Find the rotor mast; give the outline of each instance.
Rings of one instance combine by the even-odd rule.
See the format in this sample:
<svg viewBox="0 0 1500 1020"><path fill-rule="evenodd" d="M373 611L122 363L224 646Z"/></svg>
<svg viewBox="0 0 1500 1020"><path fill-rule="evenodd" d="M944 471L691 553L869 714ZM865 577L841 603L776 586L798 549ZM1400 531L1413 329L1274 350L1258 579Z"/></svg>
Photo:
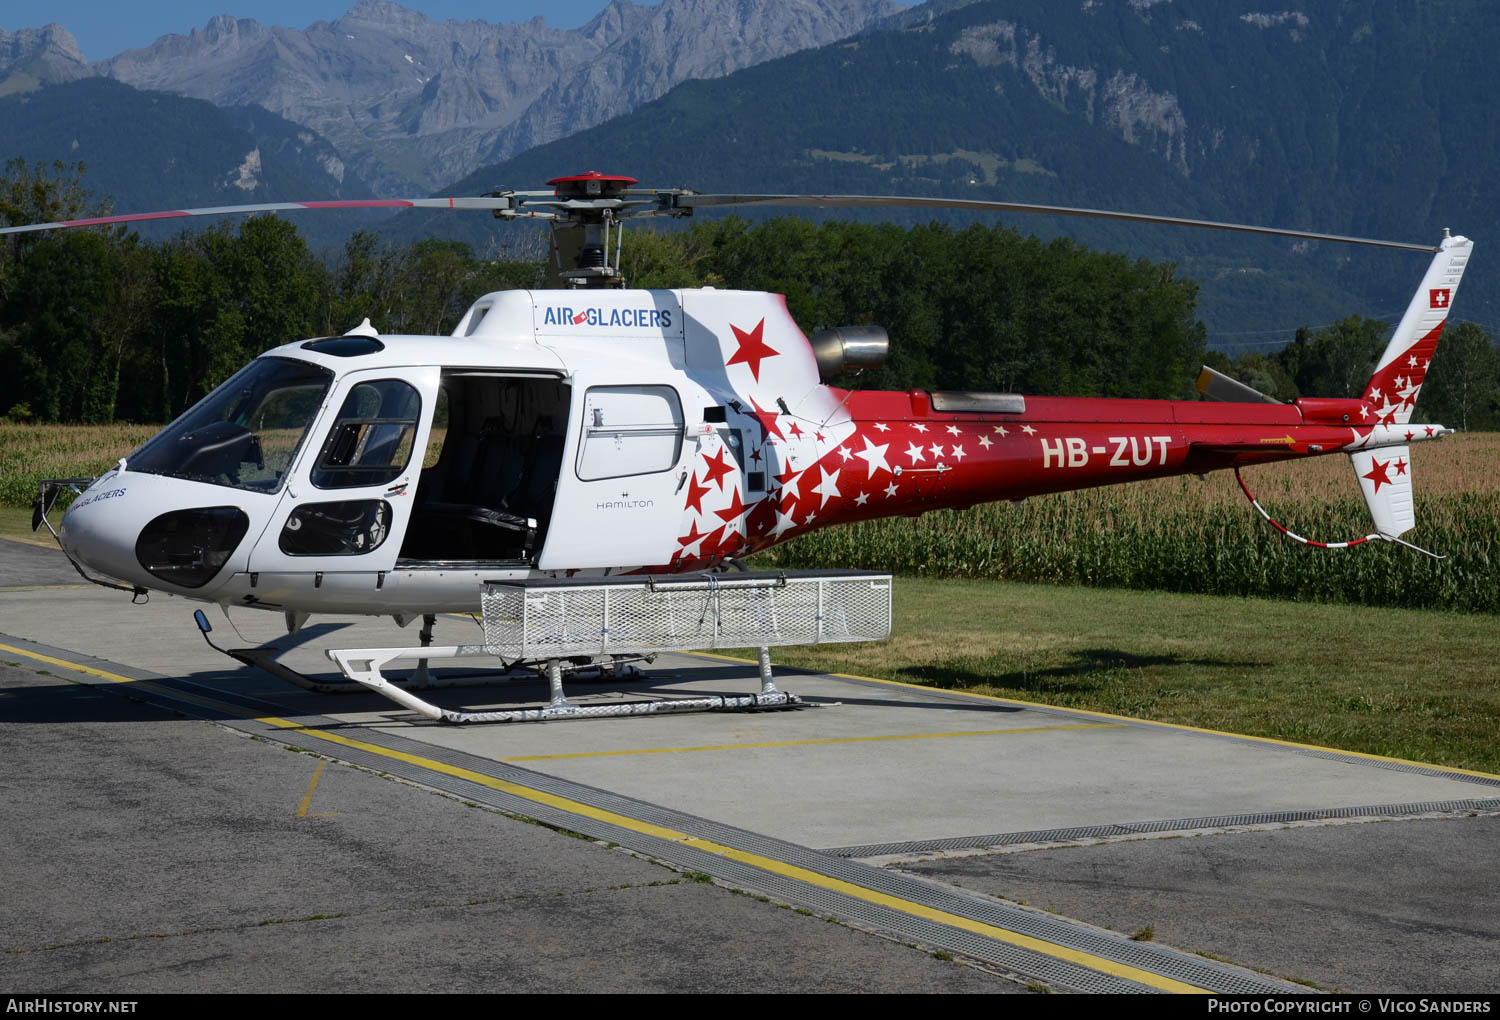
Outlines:
<svg viewBox="0 0 1500 1020"><path fill-rule="evenodd" d="M511 191L495 191L490 197L510 201L492 212L496 218L546 218L552 220L552 239L547 286L583 289L623 288L625 282L620 267L624 218L631 216L652 215L691 216L692 209L676 207L675 200L681 191L632 190L636 178L591 172L555 178L546 182L555 189L551 196Z"/></svg>

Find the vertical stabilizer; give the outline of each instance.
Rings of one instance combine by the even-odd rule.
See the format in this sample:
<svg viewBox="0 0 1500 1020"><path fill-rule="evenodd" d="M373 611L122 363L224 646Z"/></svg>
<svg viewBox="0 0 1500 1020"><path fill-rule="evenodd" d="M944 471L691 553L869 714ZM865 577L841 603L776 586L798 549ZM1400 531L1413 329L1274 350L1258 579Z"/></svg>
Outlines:
<svg viewBox="0 0 1500 1020"><path fill-rule="evenodd" d="M1420 286L1396 329L1367 386L1363 397L1372 404L1381 425L1405 424L1410 421L1417 395L1424 380L1472 249L1472 242L1461 236L1445 237Z"/></svg>

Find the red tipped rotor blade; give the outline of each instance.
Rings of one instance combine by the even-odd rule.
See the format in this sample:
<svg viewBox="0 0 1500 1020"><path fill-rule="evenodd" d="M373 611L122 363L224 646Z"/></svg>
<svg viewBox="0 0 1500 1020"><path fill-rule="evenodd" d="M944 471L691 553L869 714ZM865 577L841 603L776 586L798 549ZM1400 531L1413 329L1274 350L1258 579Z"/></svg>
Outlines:
<svg viewBox="0 0 1500 1020"><path fill-rule="evenodd" d="M487 197L451 197L446 198L390 199L362 199L267 203L146 212L23 225L0 228L0 235L39 231L213 215L230 215L288 211L375 208L423 208L477 210L508 208L513 204L510 199Z"/></svg>

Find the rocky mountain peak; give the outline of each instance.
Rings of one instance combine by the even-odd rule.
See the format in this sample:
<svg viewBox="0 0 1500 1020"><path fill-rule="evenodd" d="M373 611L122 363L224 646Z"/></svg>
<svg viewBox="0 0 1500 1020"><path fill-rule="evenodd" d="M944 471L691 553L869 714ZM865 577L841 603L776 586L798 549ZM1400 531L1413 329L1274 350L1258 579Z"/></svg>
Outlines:
<svg viewBox="0 0 1500 1020"><path fill-rule="evenodd" d="M435 22L390 0L360 0L339 19L297 30L219 15L188 36L171 36L94 65L99 73L138 87L173 92L223 105L256 104L313 129L332 141L360 174L379 190L432 189L463 176L486 160L587 127L659 96L683 80L719 76L761 61L847 37L897 10L891 0L665 0L654 6L614 0L585 25L568 31L551 27L542 19L499 25L476 20Z"/></svg>
<svg viewBox="0 0 1500 1020"><path fill-rule="evenodd" d="M390 31L413 31L434 24L428 17L420 12L411 10L389 0L360 0L337 21L335 25L363 25L381 28Z"/></svg>
<svg viewBox="0 0 1500 1020"><path fill-rule="evenodd" d="M0 29L0 95L29 91L43 85L74 81L94 74L72 34L63 25L49 24L42 28L24 28L13 32Z"/></svg>

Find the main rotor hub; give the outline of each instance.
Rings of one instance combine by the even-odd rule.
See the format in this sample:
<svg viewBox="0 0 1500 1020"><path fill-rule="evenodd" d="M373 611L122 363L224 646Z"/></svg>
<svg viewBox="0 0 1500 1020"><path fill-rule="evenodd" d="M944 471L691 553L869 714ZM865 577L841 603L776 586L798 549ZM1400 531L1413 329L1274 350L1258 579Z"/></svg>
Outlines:
<svg viewBox="0 0 1500 1020"><path fill-rule="evenodd" d="M666 195L632 193L637 178L589 171L584 173L553 178L546 183L555 189L552 199L535 200L532 204L553 209L553 262L551 280L558 285L587 288L620 287L624 284L619 267L622 220L628 216L655 215L670 211Z"/></svg>
<svg viewBox="0 0 1500 1020"><path fill-rule="evenodd" d="M558 197L583 199L616 197L638 183L637 179L627 176L603 174L597 171L589 171L581 174L560 177L549 180L547 184L555 189Z"/></svg>

